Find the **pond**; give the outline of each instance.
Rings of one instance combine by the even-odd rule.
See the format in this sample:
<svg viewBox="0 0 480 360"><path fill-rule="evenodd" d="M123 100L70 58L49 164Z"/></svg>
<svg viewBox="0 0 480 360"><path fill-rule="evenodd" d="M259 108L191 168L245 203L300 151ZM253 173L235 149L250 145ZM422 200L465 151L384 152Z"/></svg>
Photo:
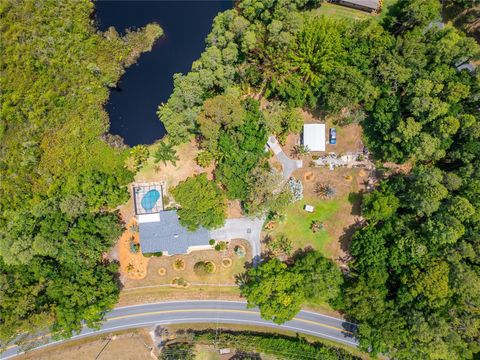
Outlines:
<svg viewBox="0 0 480 360"><path fill-rule="evenodd" d="M178 72L185 73L190 70L192 62L198 58L204 49L206 37L210 31L213 19L218 13L232 7L232 2L223 0L186 1L95 1L97 28L103 32L113 25L119 33L124 33L125 29L142 27L151 22L156 22L164 29L164 36L156 42L151 52L144 53L135 64L126 70L116 89L112 89L106 109L110 117L110 133L122 136L127 145L150 144L164 136L166 130L156 114L159 104L167 101L173 89L173 75Z"/></svg>

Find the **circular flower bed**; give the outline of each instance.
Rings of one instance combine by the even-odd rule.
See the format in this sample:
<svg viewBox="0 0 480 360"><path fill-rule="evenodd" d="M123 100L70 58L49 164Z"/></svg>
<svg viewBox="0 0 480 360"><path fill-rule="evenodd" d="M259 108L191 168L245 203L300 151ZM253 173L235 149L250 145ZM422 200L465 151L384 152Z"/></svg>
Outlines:
<svg viewBox="0 0 480 360"><path fill-rule="evenodd" d="M196 275L201 276L205 276L214 273L216 270L216 264L211 261L198 261L194 266L194 271Z"/></svg>
<svg viewBox="0 0 480 360"><path fill-rule="evenodd" d="M167 271L166 270L165 268L161 267L160 269L159 267L158 274L161 276L165 276Z"/></svg>
<svg viewBox="0 0 480 360"><path fill-rule="evenodd" d="M240 258L242 258L246 256L246 252L245 247L241 245L236 245L234 249L235 254Z"/></svg>
<svg viewBox="0 0 480 360"><path fill-rule="evenodd" d="M228 258L223 258L225 259L222 259L221 263L224 268L228 268L232 266L233 262L232 259Z"/></svg>

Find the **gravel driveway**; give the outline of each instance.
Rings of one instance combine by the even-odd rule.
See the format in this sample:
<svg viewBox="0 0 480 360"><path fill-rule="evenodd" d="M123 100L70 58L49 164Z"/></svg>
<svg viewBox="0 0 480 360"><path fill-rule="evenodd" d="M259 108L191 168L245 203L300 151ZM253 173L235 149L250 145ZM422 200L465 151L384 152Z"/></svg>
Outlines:
<svg viewBox="0 0 480 360"><path fill-rule="evenodd" d="M289 179L291 175L295 170L303 167L303 160L294 160L289 158L283 151L277 140L274 136L269 136L267 143L281 164L283 169L282 174L285 180Z"/></svg>

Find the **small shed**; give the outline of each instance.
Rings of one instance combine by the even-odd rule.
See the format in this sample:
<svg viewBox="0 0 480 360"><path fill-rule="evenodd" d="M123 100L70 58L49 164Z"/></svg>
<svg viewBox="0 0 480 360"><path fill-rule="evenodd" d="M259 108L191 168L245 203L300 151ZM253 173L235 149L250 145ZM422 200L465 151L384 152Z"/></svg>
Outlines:
<svg viewBox="0 0 480 360"><path fill-rule="evenodd" d="M325 124L320 124L304 124L303 133L303 145L308 147L309 151L325 151L326 139L325 128Z"/></svg>
<svg viewBox="0 0 480 360"><path fill-rule="evenodd" d="M304 210L308 212L313 213L314 211L314 206L310 205L308 205L308 204L304 206Z"/></svg>

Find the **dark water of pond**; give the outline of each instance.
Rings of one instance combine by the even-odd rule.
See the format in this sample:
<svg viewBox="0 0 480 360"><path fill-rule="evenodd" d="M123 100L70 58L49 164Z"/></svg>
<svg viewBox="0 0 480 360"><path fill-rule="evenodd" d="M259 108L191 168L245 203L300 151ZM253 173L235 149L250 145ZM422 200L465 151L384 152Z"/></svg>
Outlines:
<svg viewBox="0 0 480 360"><path fill-rule="evenodd" d="M124 33L125 29L142 27L151 22L156 22L164 29L164 36L156 42L151 52L143 53L136 64L126 70L119 83L117 88L112 90L106 108L110 116L110 133L122 136L128 145L150 144L164 136L165 130L156 113L159 104L167 101L173 89L173 75L178 72L185 73L190 70L192 62L200 56L205 46L205 38L210 31L213 18L221 11L231 8L233 3L229 0L167 1L160 0L152 1L110 1L103 0L95 2L97 26L103 32L113 25L119 33Z"/></svg>

